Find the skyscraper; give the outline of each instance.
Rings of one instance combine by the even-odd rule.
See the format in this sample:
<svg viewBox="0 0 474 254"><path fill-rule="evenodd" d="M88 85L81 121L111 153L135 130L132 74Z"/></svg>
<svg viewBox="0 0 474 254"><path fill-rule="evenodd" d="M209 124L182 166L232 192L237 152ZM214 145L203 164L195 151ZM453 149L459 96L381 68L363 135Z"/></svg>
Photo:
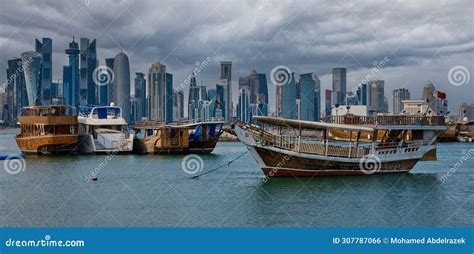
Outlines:
<svg viewBox="0 0 474 254"><path fill-rule="evenodd" d="M107 86L107 103L105 104L111 104L109 103L113 102L114 86L114 82L109 82ZM106 58L105 61L106 67L113 71L114 67L114 58Z"/></svg>
<svg viewBox="0 0 474 254"><path fill-rule="evenodd" d="M41 104L40 97L41 99L41 67L42 59L40 54L34 51L25 52L21 55L21 59L24 70L24 74L27 94L28 101L28 105L31 106Z"/></svg>
<svg viewBox="0 0 474 254"><path fill-rule="evenodd" d="M75 42L73 37L73 41L69 43L69 48L64 51L69 57L69 66L63 66L63 93L66 105L78 106L80 101L79 86L79 58L78 56L80 52L79 47L77 42Z"/></svg>
<svg viewBox="0 0 474 254"><path fill-rule="evenodd" d="M331 106L332 104L332 91L327 89L325 91L325 117L331 116L331 112L332 108Z"/></svg>
<svg viewBox="0 0 474 254"><path fill-rule="evenodd" d="M93 73L97 66L96 41L95 39L89 43L89 39L85 38L81 38L80 41L80 104L96 104L96 85L93 79Z"/></svg>
<svg viewBox="0 0 474 254"><path fill-rule="evenodd" d="M360 84L357 88L356 92L358 103L358 105L368 105L368 97L367 99L368 93L367 84Z"/></svg>
<svg viewBox="0 0 474 254"><path fill-rule="evenodd" d="M296 82L294 77L294 73L292 73L287 75L290 76L291 74L291 80L288 80L287 83L277 87L276 94L277 116L284 118L291 119L295 119L297 114L296 113L297 108L296 107Z"/></svg>
<svg viewBox="0 0 474 254"><path fill-rule="evenodd" d="M320 121L321 117L321 82L318 76L316 75L314 75L315 84L314 101L314 120L316 121Z"/></svg>
<svg viewBox="0 0 474 254"><path fill-rule="evenodd" d="M150 66L148 74L148 89L150 96L149 110L148 112L150 120L159 121L166 123L169 123L173 121L173 88L172 81L173 77L172 74L166 72L166 66L162 64L158 61L156 61Z"/></svg>
<svg viewBox="0 0 474 254"><path fill-rule="evenodd" d="M333 101L332 105L336 104L343 105L345 104L346 86L346 69L344 68L334 68L332 71L332 85Z"/></svg>
<svg viewBox="0 0 474 254"><path fill-rule="evenodd" d="M237 105L237 118L241 121L246 122L244 123L249 123L251 119L251 112L249 111L250 107L249 98L249 90L245 88L241 88L239 91L239 101Z"/></svg>
<svg viewBox="0 0 474 254"><path fill-rule="evenodd" d="M136 76L134 81L135 89L135 94L134 96L137 103L137 119L141 119L142 118L147 117L146 92L146 83L145 74L140 72L135 72Z"/></svg>
<svg viewBox="0 0 474 254"><path fill-rule="evenodd" d="M216 95L215 112L220 112L219 113L219 117L222 117L223 119L227 119L226 116L227 113L225 109L226 109L226 103L227 105L225 94L226 94L227 84L226 80L222 80L220 84L216 84ZM216 114L215 116L218 117L217 113Z"/></svg>
<svg viewBox="0 0 474 254"><path fill-rule="evenodd" d="M384 90L384 80L373 80L368 82L369 96L369 105L368 107L370 112L374 113L375 114L381 112L387 112L385 101Z"/></svg>
<svg viewBox="0 0 474 254"><path fill-rule="evenodd" d="M17 123L17 117L20 115L22 107L28 106L28 97L25 79L24 72L20 71L20 68L23 68L21 58L16 58L8 60L8 67L6 73L8 78L5 90L7 94L7 103L8 107L4 109L4 115L3 119L7 125L13 125Z"/></svg>
<svg viewBox="0 0 474 254"><path fill-rule="evenodd" d="M222 61L220 62L221 68L221 73L220 77L221 81L221 85L225 85L224 90L224 98L220 98L225 100L225 102L224 107L225 105L225 116L224 116L226 121L229 121L230 119L233 115L232 92L232 61ZM224 79L227 82L223 82Z"/></svg>
<svg viewBox="0 0 474 254"><path fill-rule="evenodd" d="M300 108L298 116L300 120L306 120L315 121L315 93L316 83L311 72L306 74L301 74L299 82L300 82Z"/></svg>
<svg viewBox="0 0 474 254"><path fill-rule="evenodd" d="M39 97L47 99L57 96L51 88L52 82L52 38L42 38L42 42L35 38L35 51L41 55L42 62L41 63L41 84Z"/></svg>
<svg viewBox="0 0 474 254"><path fill-rule="evenodd" d="M208 100L208 96L205 85L197 85L196 78L196 74L193 72L191 75L189 91L188 98L188 116L190 120L193 120L199 117L197 115L196 117L196 112L200 112L198 111L194 110L200 107L200 101L204 101Z"/></svg>
<svg viewBox="0 0 474 254"><path fill-rule="evenodd" d="M127 122L131 122L131 113L130 78L130 69L128 57L125 53L121 52L115 56L114 61L114 67L113 71L115 76L113 83L114 91L113 96L113 100L116 105L122 108L122 116Z"/></svg>
<svg viewBox="0 0 474 254"><path fill-rule="evenodd" d="M403 111L404 106L402 102L404 100L410 100L410 94L409 90L404 88L400 88L400 89L393 90L393 113L395 113L397 114Z"/></svg>
<svg viewBox="0 0 474 254"><path fill-rule="evenodd" d="M252 115L268 115L268 92L266 74L262 73L257 73L257 70L252 70L248 77L239 77L239 97L242 89L246 89L245 94L250 97L248 102L251 109L249 112Z"/></svg>
<svg viewBox="0 0 474 254"><path fill-rule="evenodd" d="M174 90L173 107L173 119L176 121L183 120L184 118L184 94L182 90Z"/></svg>

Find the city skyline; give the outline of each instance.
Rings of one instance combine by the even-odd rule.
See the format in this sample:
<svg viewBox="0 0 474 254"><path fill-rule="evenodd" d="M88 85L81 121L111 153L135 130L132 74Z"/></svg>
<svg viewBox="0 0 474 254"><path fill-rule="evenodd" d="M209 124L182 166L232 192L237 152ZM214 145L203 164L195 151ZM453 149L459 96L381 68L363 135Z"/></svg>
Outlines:
<svg viewBox="0 0 474 254"><path fill-rule="evenodd" d="M152 4L146 1L108 3L108 1L84 3L51 3L47 1L36 8L27 10L15 9L13 3L4 3L5 12L0 16L3 24L1 60L6 65L7 60L26 51L34 50L34 38L49 37L53 38L53 80L62 79L62 65L68 65L67 55L63 53L72 37L97 39L97 57L100 65L104 65L104 59L115 56L122 48L130 60L130 72L146 72L150 64L156 60L161 61L174 76L174 85L180 84L194 68L196 62L210 57L212 61L197 76L208 89L213 87L219 79L219 65L222 60L232 60L232 99L235 104L238 100L238 78L246 75L253 69L268 75L273 67L280 65L288 66L296 74L312 72L321 78L321 90L331 89L331 69L339 67L347 68L347 90L355 86L368 75L372 74L375 66L382 61L387 62L370 78L384 80L386 95L392 109L391 91L398 88L409 88L413 98L420 98L423 85L431 80L439 89L447 92L450 100L450 107L457 108L461 103L471 101L467 93L472 87L472 80L461 86L449 85L448 71L455 66L465 66L472 74L473 58L472 29L468 29L469 24L468 15L451 15L455 13L468 13L473 7L466 1L440 3L427 1L408 4L392 4L388 3L372 4L361 2L356 5L341 3L336 8L316 2L303 2L293 5L268 1L247 2L237 8L233 8L238 2L210 2L213 8L189 14L190 9L202 10L204 5L198 2L187 3L188 8L181 8L181 3L163 2L166 11L159 17L139 11ZM384 11L379 16L353 14L370 13L374 7ZM332 21L315 13L310 12L311 6L327 16L334 17ZM269 97L269 109L275 109L274 96ZM269 95L275 94L275 87L269 82ZM348 10L355 19L344 19L344 15ZM74 10L75 15L68 15L61 10ZM7 74L2 70L0 76L5 82ZM122 26L128 26L127 33L123 32ZM362 45L366 45L366 50L361 50ZM155 24L152 28L144 24ZM386 29L387 22L392 29ZM25 10L30 15L22 15ZM33 7L38 3L30 2ZM402 19L405 15L411 19ZM183 89L187 98L187 89ZM179 21L186 17L185 22Z"/></svg>

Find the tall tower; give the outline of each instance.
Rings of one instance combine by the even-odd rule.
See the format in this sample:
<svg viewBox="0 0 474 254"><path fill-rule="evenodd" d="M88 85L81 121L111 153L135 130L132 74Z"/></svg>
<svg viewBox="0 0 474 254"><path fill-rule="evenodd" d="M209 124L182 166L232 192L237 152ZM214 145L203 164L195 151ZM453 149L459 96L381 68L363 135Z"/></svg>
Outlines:
<svg viewBox="0 0 474 254"><path fill-rule="evenodd" d="M131 120L131 110L130 87L130 69L128 57L125 53L121 52L115 56L114 61L114 68L113 70L115 77L113 82L114 84L113 102L118 106L122 108L122 115L128 124Z"/></svg>
<svg viewBox="0 0 474 254"><path fill-rule="evenodd" d="M148 115L150 120L159 121L166 123L169 123L173 121L173 90L172 81L173 77L172 74L166 72L166 66L162 64L158 61L156 61L150 66L148 73L148 89L150 98Z"/></svg>
<svg viewBox="0 0 474 254"><path fill-rule="evenodd" d="M332 105L336 104L343 105L345 104L346 88L346 68L334 68L332 71L332 80L333 84L332 85L333 101Z"/></svg>
<svg viewBox="0 0 474 254"><path fill-rule="evenodd" d="M146 97L146 81L145 74L140 72L136 72L135 83L135 98L137 102L137 108L138 116L136 116L140 119L147 116Z"/></svg>
<svg viewBox="0 0 474 254"><path fill-rule="evenodd" d="M51 89L52 85L52 38L42 38L42 42L35 38L35 51L40 54L42 59L41 66L41 83L40 92L39 96L43 98L48 99L56 96L55 90Z"/></svg>
<svg viewBox="0 0 474 254"><path fill-rule="evenodd" d="M393 90L393 113L395 113L397 114L403 111L404 106L402 102L404 100L410 100L410 94L409 90L404 88L400 88L400 89Z"/></svg>
<svg viewBox="0 0 474 254"><path fill-rule="evenodd" d="M314 121L315 119L315 91L316 83L311 72L306 74L300 74L300 110L299 119L303 120L307 120Z"/></svg>
<svg viewBox="0 0 474 254"><path fill-rule="evenodd" d="M232 61L222 61L220 62L221 68L221 73L220 77L221 81L221 85L225 85L224 90L224 98L220 98L225 100L225 104L225 110L224 108L225 113L224 117L226 121L229 121L233 115L232 94Z"/></svg>
<svg viewBox="0 0 474 254"><path fill-rule="evenodd" d="M88 38L80 38L80 78L79 76L80 83L80 104L96 104L96 88L97 86L94 82L93 77L93 73L97 65L96 42L95 38L91 43Z"/></svg>
<svg viewBox="0 0 474 254"><path fill-rule="evenodd" d="M64 51L69 57L69 66L63 66L63 91L66 105L78 106L80 101L79 90L79 58L78 56L80 52L79 48L78 43L74 41L74 36L73 41L69 43L69 48Z"/></svg>
<svg viewBox="0 0 474 254"><path fill-rule="evenodd" d="M22 64L25 68L24 69L24 74L27 94L28 100L28 105L31 106L41 104L40 97L41 99L41 66L42 58L40 54L34 51L30 51L22 54L21 57Z"/></svg>

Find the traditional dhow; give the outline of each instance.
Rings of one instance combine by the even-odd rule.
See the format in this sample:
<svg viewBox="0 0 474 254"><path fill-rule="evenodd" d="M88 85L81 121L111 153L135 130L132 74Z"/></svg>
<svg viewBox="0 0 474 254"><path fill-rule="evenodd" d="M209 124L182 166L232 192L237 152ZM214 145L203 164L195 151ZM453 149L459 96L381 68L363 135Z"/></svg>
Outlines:
<svg viewBox="0 0 474 254"><path fill-rule="evenodd" d="M16 141L18 146L23 153L51 154L64 153L70 153L74 152L78 141L78 126L76 108L64 105L51 105L49 106L36 106L26 107L22 109L22 113L18 120L20 125L20 133L16 137Z"/></svg>
<svg viewBox="0 0 474 254"><path fill-rule="evenodd" d="M159 154L178 153L186 154L193 153L211 153L214 149L222 132L222 127L224 123L219 121L207 122L201 122L185 124L165 124L158 122L148 121L136 122L134 128L136 134L134 141L134 152L139 153Z"/></svg>
<svg viewBox="0 0 474 254"><path fill-rule="evenodd" d="M78 151L80 153L115 153L132 152L133 148L133 144L134 134L129 131L128 125L122 116L122 108L112 105L110 106L79 106L78 125L79 138Z"/></svg>
<svg viewBox="0 0 474 254"><path fill-rule="evenodd" d="M260 116L253 116L260 125L252 125L240 123L235 126L235 131L241 141L247 146L265 174L269 176L307 176L366 175L409 172L419 160L435 160L437 133L445 130L444 118L436 117L393 116L387 117L353 117L349 119L334 119L330 122L318 122L306 121ZM338 138L331 137L335 132L340 134Z"/></svg>
<svg viewBox="0 0 474 254"><path fill-rule="evenodd" d="M144 121L140 122L136 122L134 128L136 134L134 141L134 153L146 153L150 154L157 153L182 153L189 145L189 129L185 127L179 126L165 125L159 122L149 121Z"/></svg>

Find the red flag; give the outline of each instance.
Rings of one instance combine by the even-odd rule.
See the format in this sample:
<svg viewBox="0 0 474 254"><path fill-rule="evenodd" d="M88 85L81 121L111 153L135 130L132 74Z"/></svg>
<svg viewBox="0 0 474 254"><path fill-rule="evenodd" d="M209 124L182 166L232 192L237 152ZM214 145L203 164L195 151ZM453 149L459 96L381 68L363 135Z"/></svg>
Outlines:
<svg viewBox="0 0 474 254"><path fill-rule="evenodd" d="M437 92L437 98L442 99L446 99L446 93L445 93L438 91Z"/></svg>

